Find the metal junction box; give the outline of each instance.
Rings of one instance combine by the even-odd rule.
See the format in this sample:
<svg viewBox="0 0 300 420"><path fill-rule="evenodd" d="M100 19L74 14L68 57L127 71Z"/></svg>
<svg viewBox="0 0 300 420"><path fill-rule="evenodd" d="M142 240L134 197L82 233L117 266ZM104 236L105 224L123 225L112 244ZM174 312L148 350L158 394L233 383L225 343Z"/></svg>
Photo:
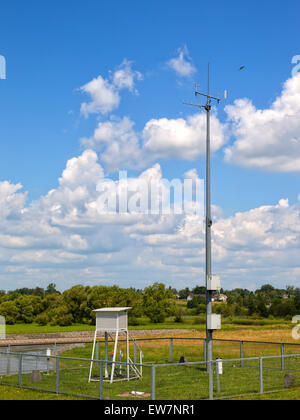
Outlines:
<svg viewBox="0 0 300 420"><path fill-rule="evenodd" d="M221 330L221 315L216 314L212 314L208 316L207 322L207 326L208 330Z"/></svg>
<svg viewBox="0 0 300 420"><path fill-rule="evenodd" d="M208 277L207 286L207 290L210 291L220 291L221 289L221 281L220 277L213 275L212 275Z"/></svg>

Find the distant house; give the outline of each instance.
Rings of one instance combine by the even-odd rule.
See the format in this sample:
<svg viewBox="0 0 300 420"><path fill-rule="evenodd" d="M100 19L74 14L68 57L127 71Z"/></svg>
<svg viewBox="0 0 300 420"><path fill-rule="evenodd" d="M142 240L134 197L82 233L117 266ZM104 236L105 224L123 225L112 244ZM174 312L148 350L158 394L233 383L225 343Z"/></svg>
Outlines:
<svg viewBox="0 0 300 420"><path fill-rule="evenodd" d="M216 296L216 301L220 302L227 303L228 298L227 296L223 294L218 294L220 295Z"/></svg>
<svg viewBox="0 0 300 420"><path fill-rule="evenodd" d="M227 303L228 298L227 296L223 294L220 294L212 297L212 302L218 302ZM190 294L187 299L187 301L191 301L195 298L200 297L206 299L206 295L204 294Z"/></svg>

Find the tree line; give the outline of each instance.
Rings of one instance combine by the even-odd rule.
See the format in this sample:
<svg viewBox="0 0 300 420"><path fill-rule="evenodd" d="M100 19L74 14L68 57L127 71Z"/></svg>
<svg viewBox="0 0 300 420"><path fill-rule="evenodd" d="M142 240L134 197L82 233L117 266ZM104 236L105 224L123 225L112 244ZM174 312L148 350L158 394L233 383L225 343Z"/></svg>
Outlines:
<svg viewBox="0 0 300 420"><path fill-rule="evenodd" d="M0 315L4 316L8 325L19 323L31 324L69 326L75 324L89 324L91 325L95 323L95 316L93 310L105 307L133 307L129 312L129 323L132 325L138 324L138 318L146 316L154 323L163 323L166 317L174 315L176 311L176 306L173 293L162 284L156 283L142 291L133 289L126 289L115 286L111 287L101 286L94 286L94 287L78 285L71 288L61 293L56 290L55 284L50 284L46 290L40 288L30 289L25 288L7 292L0 291Z"/></svg>
<svg viewBox="0 0 300 420"><path fill-rule="evenodd" d="M75 324L85 324L92 325L96 322L93 310L105 307L133 307L129 314L129 325L138 325L140 317L148 317L152 323L163 323L167 317L174 316L174 322L184 322L184 316L200 315L206 313L205 287L199 286L192 289L187 288L179 290L157 283L142 290L121 288L117 286L93 286L95 287L77 285L61 293L57 290L55 284L50 284L45 290L39 287L32 289L25 288L7 292L0 290L0 315L4 316L8 325L12 325L18 323L67 326ZM300 315L300 289L292 287L284 289L277 289L270 285L265 285L255 291L250 291L246 289L221 290L221 293L227 295L227 303L214 305L214 312L219 313L224 317L283 318L291 319L294 315ZM190 294L198 295L184 305L176 306L176 299L186 300Z"/></svg>
<svg viewBox="0 0 300 420"><path fill-rule="evenodd" d="M300 315L300 289L289 286L284 289L277 289L271 285L263 285L260 289L253 291L239 288L232 290L221 290L221 293L227 295L227 303L215 305L214 311L227 318L232 317L272 318L285 318L289 320L296 315ZM188 308L193 309L195 314L205 313L206 309L205 302L205 298L198 296L188 302ZM184 298L192 293L195 294L201 294L205 293L205 288L198 287L190 291L186 289L178 293Z"/></svg>

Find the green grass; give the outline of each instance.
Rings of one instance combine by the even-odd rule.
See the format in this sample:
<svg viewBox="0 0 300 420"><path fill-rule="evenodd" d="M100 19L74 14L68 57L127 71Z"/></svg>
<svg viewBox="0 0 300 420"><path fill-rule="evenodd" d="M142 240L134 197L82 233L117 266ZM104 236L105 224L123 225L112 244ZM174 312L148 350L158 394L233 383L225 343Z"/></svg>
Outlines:
<svg viewBox="0 0 300 420"><path fill-rule="evenodd" d="M35 324L24 324L6 325L6 332L9 336L9 334L37 334L56 333L73 332L90 331L94 331L95 327L90 325L82 324L75 324L71 326L67 327L53 326L48 325L46 326L40 326L34 323Z"/></svg>
<svg viewBox="0 0 300 420"><path fill-rule="evenodd" d="M30 401L35 400L40 400L45 401L52 400L56 401L57 400L78 400L79 398L69 396L59 395L31 390L21 389L9 386L1 386L0 391L0 401L4 401L21 400L23 401L28 400Z"/></svg>
<svg viewBox="0 0 300 420"><path fill-rule="evenodd" d="M194 366L184 366L177 367L173 366L161 367L156 367L156 400L199 400L208 398L208 375L201 364ZM257 366L242 369L238 366L233 364L229 364L224 367L224 374L221 378L221 387L220 392L217 392L216 377L215 378L214 394L215 398L221 398L250 393L259 393L259 374ZM71 361L65 359L61 360L60 381L60 390L64 392L85 395L97 398L99 395L99 382L88 383L89 363L81 361ZM105 382L103 388L104 398L111 400L134 400L134 398L122 397L122 394L134 391L150 392L150 369L144 367L143 378L138 380L119 382L112 384ZM285 372L264 369L264 375L265 391L276 391L282 389ZM36 384L32 384L30 380L30 374L23 374L21 383L25 386L31 386L41 387L46 390L55 390L56 382L56 377L55 372L51 372L50 375L43 375L42 383ZM18 377L12 376L5 379L6 383L17 384ZM93 372L95 378L98 374L99 370L96 366ZM298 385L300 378L300 370L296 375ZM50 394L44 394L43 398L47 399L51 398ZM274 363L272 367L278 367ZM38 393L35 398L38 399ZM248 398L254 398L252 395Z"/></svg>
<svg viewBox="0 0 300 420"><path fill-rule="evenodd" d="M231 400L241 400L248 401L255 400L268 401L272 400L281 401L290 401L294 400L295 401L299 401L300 399L300 389L296 389L296 390L281 392L264 394L262 395L253 395L245 397L235 398Z"/></svg>
<svg viewBox="0 0 300 420"><path fill-rule="evenodd" d="M141 330L187 329L201 331L205 331L205 316L184 316L184 323L175 323L173 318L168 318L164 323L156 324L151 323L147 318L143 318L139 319L139 325L129 327L132 330ZM230 331L237 330L244 326L253 330L261 330L273 328L280 329L291 329L291 322L283 319L243 319L239 318L233 319L228 319L224 318L222 321L222 331ZM16 324L7 326L7 334L37 334L56 333L71 332L94 331L95 327L93 325L81 324L75 324L69 327L49 326L40 326L37 324ZM200 319L200 323L195 323L195 319Z"/></svg>
<svg viewBox="0 0 300 420"><path fill-rule="evenodd" d="M156 399L161 400L199 400L208 398L208 376L203 365L199 364L195 366L169 366L156 368ZM87 343L84 347L70 349L59 356L66 357L76 357L82 359L75 361L62 358L60 362L60 391L69 393L85 395L97 398L99 394L99 382L88 383L89 363L83 360L91 357L92 345ZM220 398L259 392L259 379L258 360L247 362L247 367L241 368L239 362L234 362L224 365L224 374L220 379L221 388L219 393L215 376L215 398ZM150 368L144 367L143 378L139 380L120 382L114 384L104 383L104 397L112 400L131 399L135 398L123 398L119 396L134 391L150 392ZM279 359L264 360L264 391L277 391L283 389L283 384L285 372L280 370L281 364ZM145 353L145 363L167 363L169 356L168 340L151 342L145 341L139 343ZM203 360L203 346L196 341L184 341L174 340L174 360L178 361L181 356L185 356L190 361L196 361ZM31 383L29 374L22 374L22 385L51 390L55 390L56 382L56 376L54 370L48 375L43 374L42 382L37 384ZM215 350L223 359L238 358L239 354L239 346L233 343L216 343ZM265 346L250 345L244 349L247 357L256 356L278 354L271 345ZM300 387L300 360L294 358L286 361L286 369L298 369L293 373L296 378L296 386ZM56 398L53 394L43 393L31 394L26 393L23 398L29 398L35 396L35 399L51 399ZM18 385L18 375L2 378L2 383ZM290 393L297 400L297 389L278 394L278 399L287 399ZM276 399L276 397L268 394L263 396L257 395L244 398L248 399ZM8 397L14 392L19 392L19 397L23 391L17 390L7 391L6 387L1 389L5 389L8 394L3 395ZM104 360L104 348L101 344L99 358ZM93 376L97 377L99 373L99 367L94 366ZM113 350L112 343L109 344L109 353ZM123 341L119 347L125 352Z"/></svg>

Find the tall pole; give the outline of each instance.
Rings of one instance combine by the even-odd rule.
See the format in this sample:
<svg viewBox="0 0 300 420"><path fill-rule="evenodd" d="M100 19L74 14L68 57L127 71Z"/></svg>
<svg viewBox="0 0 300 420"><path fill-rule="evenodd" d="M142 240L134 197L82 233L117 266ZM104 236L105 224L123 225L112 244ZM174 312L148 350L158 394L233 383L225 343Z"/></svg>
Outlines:
<svg viewBox="0 0 300 420"><path fill-rule="evenodd" d="M209 376L209 395L210 399L213 399L213 335L212 323L213 311L212 303L214 290L212 284L212 244L211 246L212 228L211 201L211 150L210 115L212 107L211 105L212 99L220 103L220 99L210 95L210 63L208 66L208 90L207 94L202 93L197 90L197 84L195 94L196 96L200 95L206 98L206 106L187 103L184 104L195 106L201 109L204 108L207 114L207 124L206 147L206 216L205 220L206 228L206 301L206 341L207 369Z"/></svg>
<svg viewBox="0 0 300 420"><path fill-rule="evenodd" d="M209 76L210 68L208 68L208 90L207 103L205 107L207 115L207 129L206 152L206 308L207 317L206 328L207 355L209 379L210 397L213 393L213 367L211 362L213 361L213 330L210 330L208 326L208 320L212 313L212 301L213 293L208 286L208 282L211 277L212 273L211 244L211 231L212 227L211 206L211 150L210 127L210 122L211 102L209 88L210 85L209 80Z"/></svg>

